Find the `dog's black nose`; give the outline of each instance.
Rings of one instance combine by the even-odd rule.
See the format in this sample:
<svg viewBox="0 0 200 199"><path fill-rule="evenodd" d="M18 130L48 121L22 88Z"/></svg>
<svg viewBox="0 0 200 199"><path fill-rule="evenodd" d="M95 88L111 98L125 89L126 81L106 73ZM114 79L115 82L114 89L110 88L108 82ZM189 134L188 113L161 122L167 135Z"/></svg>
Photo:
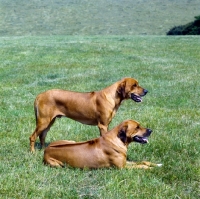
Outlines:
<svg viewBox="0 0 200 199"><path fill-rule="evenodd" d="M143 93L144 91L144 94L145 96L148 92L148 90L144 89Z"/></svg>
<svg viewBox="0 0 200 199"><path fill-rule="evenodd" d="M147 133L150 135L152 132L152 130L151 129L147 129Z"/></svg>

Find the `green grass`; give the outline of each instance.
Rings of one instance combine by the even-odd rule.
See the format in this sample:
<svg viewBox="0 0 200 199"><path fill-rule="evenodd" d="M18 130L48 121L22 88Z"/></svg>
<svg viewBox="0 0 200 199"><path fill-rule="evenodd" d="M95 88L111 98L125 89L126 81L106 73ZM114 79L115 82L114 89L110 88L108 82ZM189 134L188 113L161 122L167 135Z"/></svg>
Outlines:
<svg viewBox="0 0 200 199"><path fill-rule="evenodd" d="M200 136L200 106L199 102L200 84L199 78L200 70L200 37L126 36L93 36L88 37L74 36L53 36L51 37L0 37L0 44L0 140L0 198L105 198L136 198L140 199L153 198L157 199L166 198L196 199L200 197L200 149L199 144ZM128 100L122 104L112 122L110 129L126 119L134 119L138 121L144 126L154 130L147 145L131 144L128 150L128 159L138 161L145 160L157 163L163 163L163 167L150 170L107 169L89 170L83 170L71 168L57 169L44 166L42 162L43 150L36 149L36 154L29 153L29 138L35 127L33 104L35 98L38 93L53 88L59 88L77 91L89 91L101 89L113 83L126 76L138 79L141 85L150 91L142 102L138 104ZM87 140L100 136L97 127L87 126L66 118L58 119L47 135L46 143L61 139L67 139L79 141Z"/></svg>
<svg viewBox="0 0 200 199"><path fill-rule="evenodd" d="M62 0L56 0L52 1L46 0L36 0L32 1L22 0L0 0L0 36L13 36L58 35L138 35L165 35L172 27L186 24L194 20L194 16L199 16L200 4L199 0L118 0L103 0L99 1L95 0L83 0L79 1L71 0L66 1Z"/></svg>

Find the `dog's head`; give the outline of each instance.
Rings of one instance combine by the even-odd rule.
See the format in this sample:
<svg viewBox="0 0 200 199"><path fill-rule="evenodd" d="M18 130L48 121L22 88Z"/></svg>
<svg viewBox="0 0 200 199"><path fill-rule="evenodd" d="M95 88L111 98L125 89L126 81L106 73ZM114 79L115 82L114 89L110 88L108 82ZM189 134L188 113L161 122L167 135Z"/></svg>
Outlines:
<svg viewBox="0 0 200 199"><path fill-rule="evenodd" d="M135 121L131 120L128 120L123 122L119 125L118 136L125 145L127 145L132 142L137 142L143 144L149 143L148 142L148 138L152 132L152 130L147 128L141 127L139 123Z"/></svg>
<svg viewBox="0 0 200 199"><path fill-rule="evenodd" d="M140 86L139 87L138 81L132 78L125 78L123 79L122 79L117 89L117 92L119 96L123 99L131 99L135 101L136 102L142 102L142 97L146 95L148 91Z"/></svg>

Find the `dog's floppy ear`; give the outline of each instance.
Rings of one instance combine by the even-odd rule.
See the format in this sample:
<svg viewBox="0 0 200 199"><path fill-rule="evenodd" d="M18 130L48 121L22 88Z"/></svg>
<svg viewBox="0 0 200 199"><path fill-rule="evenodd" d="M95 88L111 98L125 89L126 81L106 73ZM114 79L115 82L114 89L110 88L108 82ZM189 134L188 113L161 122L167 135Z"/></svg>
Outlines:
<svg viewBox="0 0 200 199"><path fill-rule="evenodd" d="M125 86L125 81L123 82L118 85L117 92L121 97L125 98L126 94L125 92L125 88L126 84Z"/></svg>
<svg viewBox="0 0 200 199"><path fill-rule="evenodd" d="M119 139L120 138L123 143L126 143L127 142L127 138L126 133L128 126L124 126L119 130L118 135Z"/></svg>

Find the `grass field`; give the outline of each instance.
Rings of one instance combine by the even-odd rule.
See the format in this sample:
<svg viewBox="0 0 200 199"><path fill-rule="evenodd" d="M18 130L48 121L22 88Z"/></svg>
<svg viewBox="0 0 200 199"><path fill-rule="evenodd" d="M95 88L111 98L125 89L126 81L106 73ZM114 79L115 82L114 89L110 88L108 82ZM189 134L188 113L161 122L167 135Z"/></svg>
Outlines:
<svg viewBox="0 0 200 199"><path fill-rule="evenodd" d="M194 16L199 16L200 4L199 0L116 0L102 0L100 1L92 0L34 0L30 1L24 0L0 0L0 36L14 36L57 35L139 35L165 35L172 27L186 24L194 20Z"/></svg>
<svg viewBox="0 0 200 199"><path fill-rule="evenodd" d="M200 126L200 106L199 102L200 84L199 78L200 70L200 37L131 36L92 36L88 37L74 36L53 36L51 37L0 37L0 44L0 160L0 198L102 198L135 198L142 199L151 198L156 199L167 198L195 199L200 197ZM35 98L38 93L53 88L59 88L77 91L89 91L101 89L126 76L138 79L141 86L150 91L140 104L128 100L122 104L110 125L110 129L126 119L135 119L143 125L154 130L147 145L131 144L128 150L128 159L137 161L146 160L158 163L163 163L163 167L150 170L107 169L89 170L84 170L69 168L56 169L44 166L42 162L43 150L39 150L39 140L37 140L36 153L32 155L29 151L29 138L35 127L33 104ZM58 119L47 135L46 143L61 139L71 139L77 141L88 140L100 136L97 127L87 126L66 118Z"/></svg>

